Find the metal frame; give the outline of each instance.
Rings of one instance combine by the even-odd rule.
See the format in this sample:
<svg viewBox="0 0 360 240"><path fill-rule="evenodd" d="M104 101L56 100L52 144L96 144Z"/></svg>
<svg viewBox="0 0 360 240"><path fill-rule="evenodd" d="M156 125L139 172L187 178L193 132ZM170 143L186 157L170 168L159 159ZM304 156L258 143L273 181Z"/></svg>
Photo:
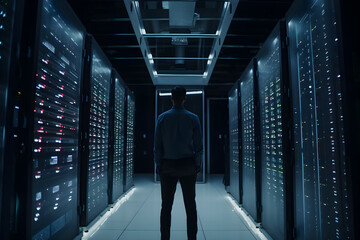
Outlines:
<svg viewBox="0 0 360 240"><path fill-rule="evenodd" d="M341 86L344 91L345 106L355 106L355 111L349 107L344 107L345 128L347 147L346 151L348 156L347 173L348 171L347 182L349 187L350 207L353 213L353 215L349 217L352 224L353 232L352 238L356 239L360 239L360 228L354 227L359 225L360 209L358 204L359 200L359 191L355 191L359 189L360 175L356 172L359 168L358 156L360 155L360 137L358 134L360 131L359 125L360 115L359 109L360 97L358 93L360 80L359 75L356 75L355 70L359 65L359 57L360 52L358 42L360 39L359 21L359 16L356 16L355 3L345 3L339 0L335 0L334 3L336 9L340 9L336 13L336 18L338 22L337 34L339 35L339 44L340 70L344 76L345 81L341 81L342 85ZM357 55L357 61L355 60L354 55Z"/></svg>
<svg viewBox="0 0 360 240"><path fill-rule="evenodd" d="M283 162L284 166L284 176L285 214L285 239L293 239L294 219L294 210L293 181L294 170L292 154L292 149L293 141L291 132L293 132L292 126L293 126L291 117L292 101L290 95L290 78L288 56L288 49L287 30L285 21L281 20L279 23L280 32L281 50L281 77L283 81L282 87L281 91L282 91L282 122L283 130L282 128L283 137L282 135L283 154L285 161Z"/></svg>
<svg viewBox="0 0 360 240"><path fill-rule="evenodd" d="M239 0L220 1L225 3L219 27L216 34L147 34L142 24L142 19L140 19L139 6L138 1L128 0L124 0L125 5L132 25L148 70L154 85L174 85L178 84L187 85L207 85L214 68L232 19ZM178 74L171 75L165 74L158 74L157 71L154 67L154 60L147 42L147 38L153 37L162 38L168 38L173 36L185 36L189 38L214 38L215 40L210 54L208 60L207 68L203 74L196 75Z"/></svg>
<svg viewBox="0 0 360 240"><path fill-rule="evenodd" d="M253 59L254 75L254 124L255 146L255 172L256 194L256 202L257 212L256 219L253 219L257 222L261 222L261 213L262 209L261 202L261 175L262 171L261 164L261 152L260 148L261 144L260 125L261 127L260 116L260 102L259 98L258 79L259 72L258 71L257 59L255 58Z"/></svg>
<svg viewBox="0 0 360 240"><path fill-rule="evenodd" d="M108 152L108 203L111 204L113 203L113 170L114 150L114 118L115 112L114 114L115 108L114 104L115 100L115 71L117 70L112 69L111 74L110 88L109 115L109 121Z"/></svg>
<svg viewBox="0 0 360 240"><path fill-rule="evenodd" d="M237 103L238 109L237 107L238 115L238 150L239 170L238 168L239 176L239 204L243 205L243 165L242 146L243 141L242 134L242 125L243 121L242 116L243 116L242 111L241 89L240 82L238 79L236 83L237 84L238 92L237 98L238 104Z"/></svg>
<svg viewBox="0 0 360 240"><path fill-rule="evenodd" d="M197 181L197 183L204 183L206 182L205 167L206 169L205 162L205 136L205 93L203 88L201 87L189 86L186 90L188 91L186 92L193 90L201 90L202 92L202 113L203 111L202 118L202 128L203 142L204 152L202 161L203 165L202 177L202 181ZM158 110L157 105L158 107L158 102L159 92L165 90L170 91L172 87L157 87L155 91L155 128L156 130L156 126L158 117ZM159 182L158 177L157 179L156 166L154 161L154 182Z"/></svg>

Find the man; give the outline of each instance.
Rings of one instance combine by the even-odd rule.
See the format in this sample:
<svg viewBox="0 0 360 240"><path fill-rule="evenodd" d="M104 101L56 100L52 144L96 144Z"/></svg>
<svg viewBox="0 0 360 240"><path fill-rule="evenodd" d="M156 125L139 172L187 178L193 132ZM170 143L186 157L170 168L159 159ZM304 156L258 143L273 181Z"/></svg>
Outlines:
<svg viewBox="0 0 360 240"><path fill-rule="evenodd" d="M195 186L197 174L200 170L203 151L203 146L200 122L198 116L188 111L183 107L186 100L186 90L182 87L175 87L171 92L172 96L171 99L173 107L159 116L156 128L154 148L154 154L157 171L160 175L162 203L161 215L160 219L161 225L161 240L170 240L171 212L177 183L179 180L182 189L185 208L187 216L187 235L189 240L195 240L197 232L197 214L195 198Z"/></svg>

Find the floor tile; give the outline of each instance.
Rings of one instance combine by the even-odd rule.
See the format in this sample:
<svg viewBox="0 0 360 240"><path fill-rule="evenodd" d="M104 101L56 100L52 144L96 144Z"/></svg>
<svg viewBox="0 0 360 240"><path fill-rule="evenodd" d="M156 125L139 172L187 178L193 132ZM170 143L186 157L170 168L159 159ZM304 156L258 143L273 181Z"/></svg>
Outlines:
<svg viewBox="0 0 360 240"><path fill-rule="evenodd" d="M125 231L121 236L119 239L120 240L156 240L160 239L160 232L159 230L157 231Z"/></svg>
<svg viewBox="0 0 360 240"><path fill-rule="evenodd" d="M99 229L95 234L90 237L89 240L117 240L123 231L121 230L111 230Z"/></svg>
<svg viewBox="0 0 360 240"><path fill-rule="evenodd" d="M132 196L117 209L90 239L95 240L156 240L160 239L160 222L161 200L161 188L159 183L154 183L151 175L140 175L135 177L135 190ZM198 240L220 240L218 239L231 240L239 239L246 240L252 240L256 239L239 214L235 210L228 200L228 193L226 192L222 183L222 176L210 176L206 184L196 184L196 198L198 214ZM180 185L178 183L173 206L172 215L171 240L180 240L187 239L186 228L186 214Z"/></svg>
<svg viewBox="0 0 360 240"><path fill-rule="evenodd" d="M119 220L116 221L116 220L111 221L107 220L102 224L100 228L103 229L121 230L125 230L129 223L129 221Z"/></svg>
<svg viewBox="0 0 360 240"><path fill-rule="evenodd" d="M227 240L240 240L238 239L245 240L256 240L256 239L252 234L250 231L206 231L205 229L205 234L206 240L218 240L222 239Z"/></svg>
<svg viewBox="0 0 360 240"><path fill-rule="evenodd" d="M170 239L173 240L186 240L187 238L187 233L184 229L184 231L171 231L171 235ZM205 240L205 238L202 231L198 231L197 236L197 240Z"/></svg>

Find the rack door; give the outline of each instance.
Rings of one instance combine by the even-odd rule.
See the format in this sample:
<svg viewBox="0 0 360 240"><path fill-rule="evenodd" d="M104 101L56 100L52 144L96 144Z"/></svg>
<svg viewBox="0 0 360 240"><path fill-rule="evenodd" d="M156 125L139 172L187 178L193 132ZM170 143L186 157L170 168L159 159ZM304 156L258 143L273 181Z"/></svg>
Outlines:
<svg viewBox="0 0 360 240"><path fill-rule="evenodd" d="M256 147L258 143L256 138L257 136L256 122L257 118L255 110L256 103L255 102L256 97L255 94L255 89L256 67L255 69L256 60L252 60L249 65L245 70L239 80L240 81L241 115L241 128L240 135L242 139L241 156L242 154L242 203L244 208L252 217L256 222L260 222L260 211L259 207L260 201L260 196L259 191L260 183L258 178L260 170L258 164L260 160L258 157L258 151Z"/></svg>
<svg viewBox="0 0 360 240"><path fill-rule="evenodd" d="M288 135L289 129L289 121L286 104L288 103L287 96L286 85L288 81L287 71L287 56L285 56L286 46L284 39L285 35L283 22L279 22L267 39L257 56L259 101L261 142L260 146L261 150L261 184L262 224L265 230L275 239L287 239L292 234L291 225L292 217L290 216L292 207L291 196L291 180L292 173L290 156L289 152L290 142Z"/></svg>
<svg viewBox="0 0 360 240"><path fill-rule="evenodd" d="M133 97L129 94L127 96L127 116L126 123L127 121L126 130L126 143L125 174L125 183L124 181L125 191L126 191L133 186L134 168L134 134L135 112L135 102Z"/></svg>
<svg viewBox="0 0 360 240"><path fill-rule="evenodd" d="M84 152L82 153L81 182L81 205L82 212L81 225L87 225L99 215L108 205L108 148L109 126L109 107L110 97L111 65L107 58L93 37L88 36L86 45L89 61L87 62L86 73L84 80L84 100L89 99L84 103L82 115L84 128L83 132L84 140L83 145Z"/></svg>
<svg viewBox="0 0 360 240"><path fill-rule="evenodd" d="M239 124L238 97L239 93L238 86L237 82L229 93L228 102L229 100L229 138L230 144L229 142L230 156L230 192L235 199L241 204L240 191L240 164L239 159L240 161L239 148Z"/></svg>
<svg viewBox="0 0 360 240"><path fill-rule="evenodd" d="M339 22L336 18L337 14L336 1L317 0L310 3L303 1L296 1L287 14L287 27L290 40L289 48L291 73L291 89L293 93L292 99L293 103L294 133L295 146L294 150L295 158L295 223L296 233L299 239L353 239L352 212L350 203L350 192L348 178L347 163L343 108L348 106L343 106L343 93L341 85L345 79L340 70L340 38L338 32Z"/></svg>
<svg viewBox="0 0 360 240"><path fill-rule="evenodd" d="M78 219L77 215L78 199L78 151L79 119L80 85L82 73L82 52L84 44L84 29L66 2L60 1L45 0L40 2L40 9L38 52L36 63L36 69L34 97L32 153L31 193L30 222L31 239L69 239L75 237L78 232Z"/></svg>
<svg viewBox="0 0 360 240"><path fill-rule="evenodd" d="M119 75L114 69L113 72L113 90L112 88L113 93L112 100L111 99L113 112L112 113L112 128L110 131L112 141L113 142L109 144L112 145L113 150L109 153L113 156L109 156L109 187L111 187L110 200L111 204L119 198L123 192L124 165L125 138L124 136L125 120L125 88Z"/></svg>

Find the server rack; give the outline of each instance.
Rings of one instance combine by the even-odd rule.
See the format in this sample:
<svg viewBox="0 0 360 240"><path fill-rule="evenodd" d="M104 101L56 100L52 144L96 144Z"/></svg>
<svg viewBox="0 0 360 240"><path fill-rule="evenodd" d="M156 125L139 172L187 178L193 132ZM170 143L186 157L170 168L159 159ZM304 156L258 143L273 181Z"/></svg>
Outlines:
<svg viewBox="0 0 360 240"><path fill-rule="evenodd" d="M100 214L108 206L108 148L109 126L109 103L110 99L111 65L107 58L93 37L89 35L86 38L86 60L84 70L84 74L81 117L82 127L81 133L82 139L81 145L82 147L80 169L80 181L81 187L80 195L81 207L80 222L81 226L86 226Z"/></svg>
<svg viewBox="0 0 360 240"><path fill-rule="evenodd" d="M286 16L288 33L290 38L289 54L291 73L291 83L293 106L294 130L295 184L295 218L296 236L300 239L355 239L352 215L350 177L349 170L350 158L347 148L350 143L346 137L349 132L345 132L344 121L350 121L343 116L347 106L344 102L344 84L347 80L341 68L341 41L340 22L338 18L338 12L337 1L330 1L318 0L309 2L305 1L296 1Z"/></svg>
<svg viewBox="0 0 360 240"><path fill-rule="evenodd" d="M78 201L78 171L78 149L80 82L82 75L82 53L84 41L84 28L67 3L62 1L43 0L39 1L25 2L25 20L22 34L21 55L21 78L16 79L16 88L11 97L16 99L12 115L14 156L10 153L15 167L8 172L16 171L16 178L15 183L16 195L12 197L11 202L16 200L17 204L12 211L10 228L16 239L56 239L73 238L79 233L77 213Z"/></svg>
<svg viewBox="0 0 360 240"><path fill-rule="evenodd" d="M135 111L135 98L131 91L127 88L126 95L126 118L125 116L126 122L126 141L124 169L124 191L126 191L132 187L133 186L134 168L134 138Z"/></svg>
<svg viewBox="0 0 360 240"><path fill-rule="evenodd" d="M292 239L292 208L293 204L292 199L292 164L291 160L289 132L290 128L289 108L288 89L288 76L286 34L285 23L280 21L267 39L262 48L257 55L258 79L258 85L260 108L261 158L261 194L262 226L274 239Z"/></svg>
<svg viewBox="0 0 360 240"><path fill-rule="evenodd" d="M241 166L242 162L240 159L240 153L239 155L241 139L239 136L239 99L240 94L239 89L239 82L236 82L232 89L230 90L228 98L229 102L229 138L230 144L229 142L230 156L230 182L229 191L239 204L242 204L241 191L242 184L239 182L242 180L241 175Z"/></svg>
<svg viewBox="0 0 360 240"><path fill-rule="evenodd" d="M111 85L110 104L110 113L109 136L109 158L108 165L109 193L109 204L113 203L122 195L123 191L124 165L124 156L125 140L124 136L125 118L125 85L117 71L113 68L112 73Z"/></svg>
<svg viewBox="0 0 360 240"><path fill-rule="evenodd" d="M257 86L257 60L253 59L244 71L239 80L240 82L240 90L241 126L241 133L238 134L242 139L241 155L242 161L242 200L243 208L248 212L255 222L260 222L261 218L261 204L260 179L261 173L260 148L259 119L258 112L259 106Z"/></svg>

